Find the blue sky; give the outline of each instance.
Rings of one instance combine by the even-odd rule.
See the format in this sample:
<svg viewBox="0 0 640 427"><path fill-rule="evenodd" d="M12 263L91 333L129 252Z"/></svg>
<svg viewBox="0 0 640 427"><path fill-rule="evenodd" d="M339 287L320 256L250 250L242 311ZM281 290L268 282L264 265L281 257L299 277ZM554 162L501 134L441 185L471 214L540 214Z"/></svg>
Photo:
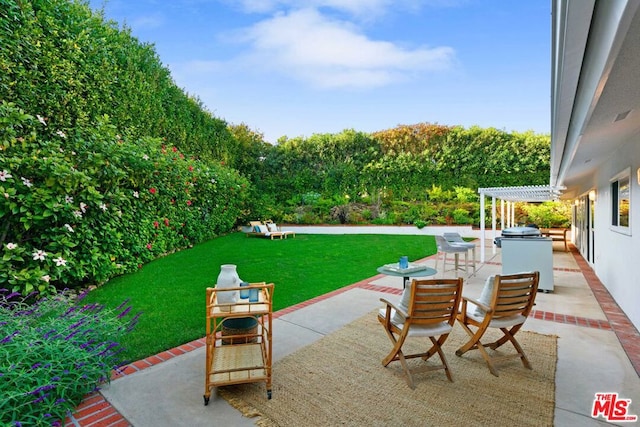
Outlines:
<svg viewBox="0 0 640 427"><path fill-rule="evenodd" d="M451 125L493 127L507 131L550 132L550 0L106 0L89 0L94 10L104 7L106 18L128 26L140 41L154 44L161 62L170 69L176 84L201 100L214 115L233 124L244 123L274 144L280 137L310 136L315 133L337 133L347 129L370 132L423 122Z"/></svg>

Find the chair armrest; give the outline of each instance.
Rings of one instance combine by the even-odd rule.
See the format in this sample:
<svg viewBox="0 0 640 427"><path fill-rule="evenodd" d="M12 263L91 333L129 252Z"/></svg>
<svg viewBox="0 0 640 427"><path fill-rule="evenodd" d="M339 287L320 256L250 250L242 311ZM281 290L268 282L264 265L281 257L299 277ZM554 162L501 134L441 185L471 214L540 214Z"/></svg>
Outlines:
<svg viewBox="0 0 640 427"><path fill-rule="evenodd" d="M390 313L391 308L395 309L397 313L398 313L406 319L408 319L410 315L403 310L397 307L396 305L385 298L380 298L380 301L384 303L386 305L387 315L387 317Z"/></svg>
<svg viewBox="0 0 640 427"><path fill-rule="evenodd" d="M460 305L458 308L457 319L465 324L466 320L466 314L467 300L464 299L464 296L460 301Z"/></svg>
<svg viewBox="0 0 640 427"><path fill-rule="evenodd" d="M487 313L491 313L493 311L492 308L481 302L473 298L463 296L462 299L462 312L466 314L466 310L467 302L470 302L478 307L479 307Z"/></svg>

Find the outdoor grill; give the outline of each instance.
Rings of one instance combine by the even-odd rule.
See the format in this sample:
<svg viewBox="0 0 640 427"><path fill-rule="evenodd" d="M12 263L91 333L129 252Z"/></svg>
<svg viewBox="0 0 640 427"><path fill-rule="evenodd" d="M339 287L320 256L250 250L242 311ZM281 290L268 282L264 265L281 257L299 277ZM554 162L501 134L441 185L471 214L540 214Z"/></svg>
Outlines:
<svg viewBox="0 0 640 427"><path fill-rule="evenodd" d="M523 227L515 227L505 228L502 232L500 237L496 237L494 242L501 250L502 274L516 274L521 272L536 271L540 272L538 290L546 292L552 292L554 288L553 271L552 241L550 237L543 237L541 232L537 227L525 226Z"/></svg>
<svg viewBox="0 0 640 427"><path fill-rule="evenodd" d="M512 238L516 238L535 239L542 238L541 233L539 229L534 227L509 227L511 228L506 228L502 231L501 236L494 239L494 243L497 247L502 248L501 241L503 239Z"/></svg>

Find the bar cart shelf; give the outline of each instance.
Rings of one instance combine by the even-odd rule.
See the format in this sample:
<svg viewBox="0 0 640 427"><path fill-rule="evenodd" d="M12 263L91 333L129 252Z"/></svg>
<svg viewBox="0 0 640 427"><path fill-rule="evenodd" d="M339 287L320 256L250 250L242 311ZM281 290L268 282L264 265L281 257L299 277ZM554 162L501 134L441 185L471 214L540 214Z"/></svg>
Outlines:
<svg viewBox="0 0 640 427"><path fill-rule="evenodd" d="M250 283L248 287L228 288L221 290L214 288L206 288L206 359L204 404L208 405L212 389L219 386L256 382L265 382L268 400L272 398L272 300L274 284L258 283ZM258 292L258 300L253 302L248 299L239 299L235 304L218 304L217 292L238 291ZM244 329L225 328L225 323L233 319L244 319L250 320L255 319L255 326Z"/></svg>

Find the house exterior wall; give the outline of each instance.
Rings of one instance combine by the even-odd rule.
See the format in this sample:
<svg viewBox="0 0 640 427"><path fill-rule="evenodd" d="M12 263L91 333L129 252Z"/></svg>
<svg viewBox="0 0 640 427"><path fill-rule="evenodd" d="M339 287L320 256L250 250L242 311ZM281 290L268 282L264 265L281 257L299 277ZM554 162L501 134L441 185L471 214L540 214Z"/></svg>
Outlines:
<svg viewBox="0 0 640 427"><path fill-rule="evenodd" d="M594 239L595 243L595 254L593 266L595 273L606 288L637 329L640 329L640 188L636 171L640 166L640 136L636 136L611 155L597 171L592 181L583 183L586 188L595 181L597 190L597 197L595 207ZM630 169L630 221L629 234L624 234L611 228L612 210L612 197L610 187L611 179L626 169Z"/></svg>

